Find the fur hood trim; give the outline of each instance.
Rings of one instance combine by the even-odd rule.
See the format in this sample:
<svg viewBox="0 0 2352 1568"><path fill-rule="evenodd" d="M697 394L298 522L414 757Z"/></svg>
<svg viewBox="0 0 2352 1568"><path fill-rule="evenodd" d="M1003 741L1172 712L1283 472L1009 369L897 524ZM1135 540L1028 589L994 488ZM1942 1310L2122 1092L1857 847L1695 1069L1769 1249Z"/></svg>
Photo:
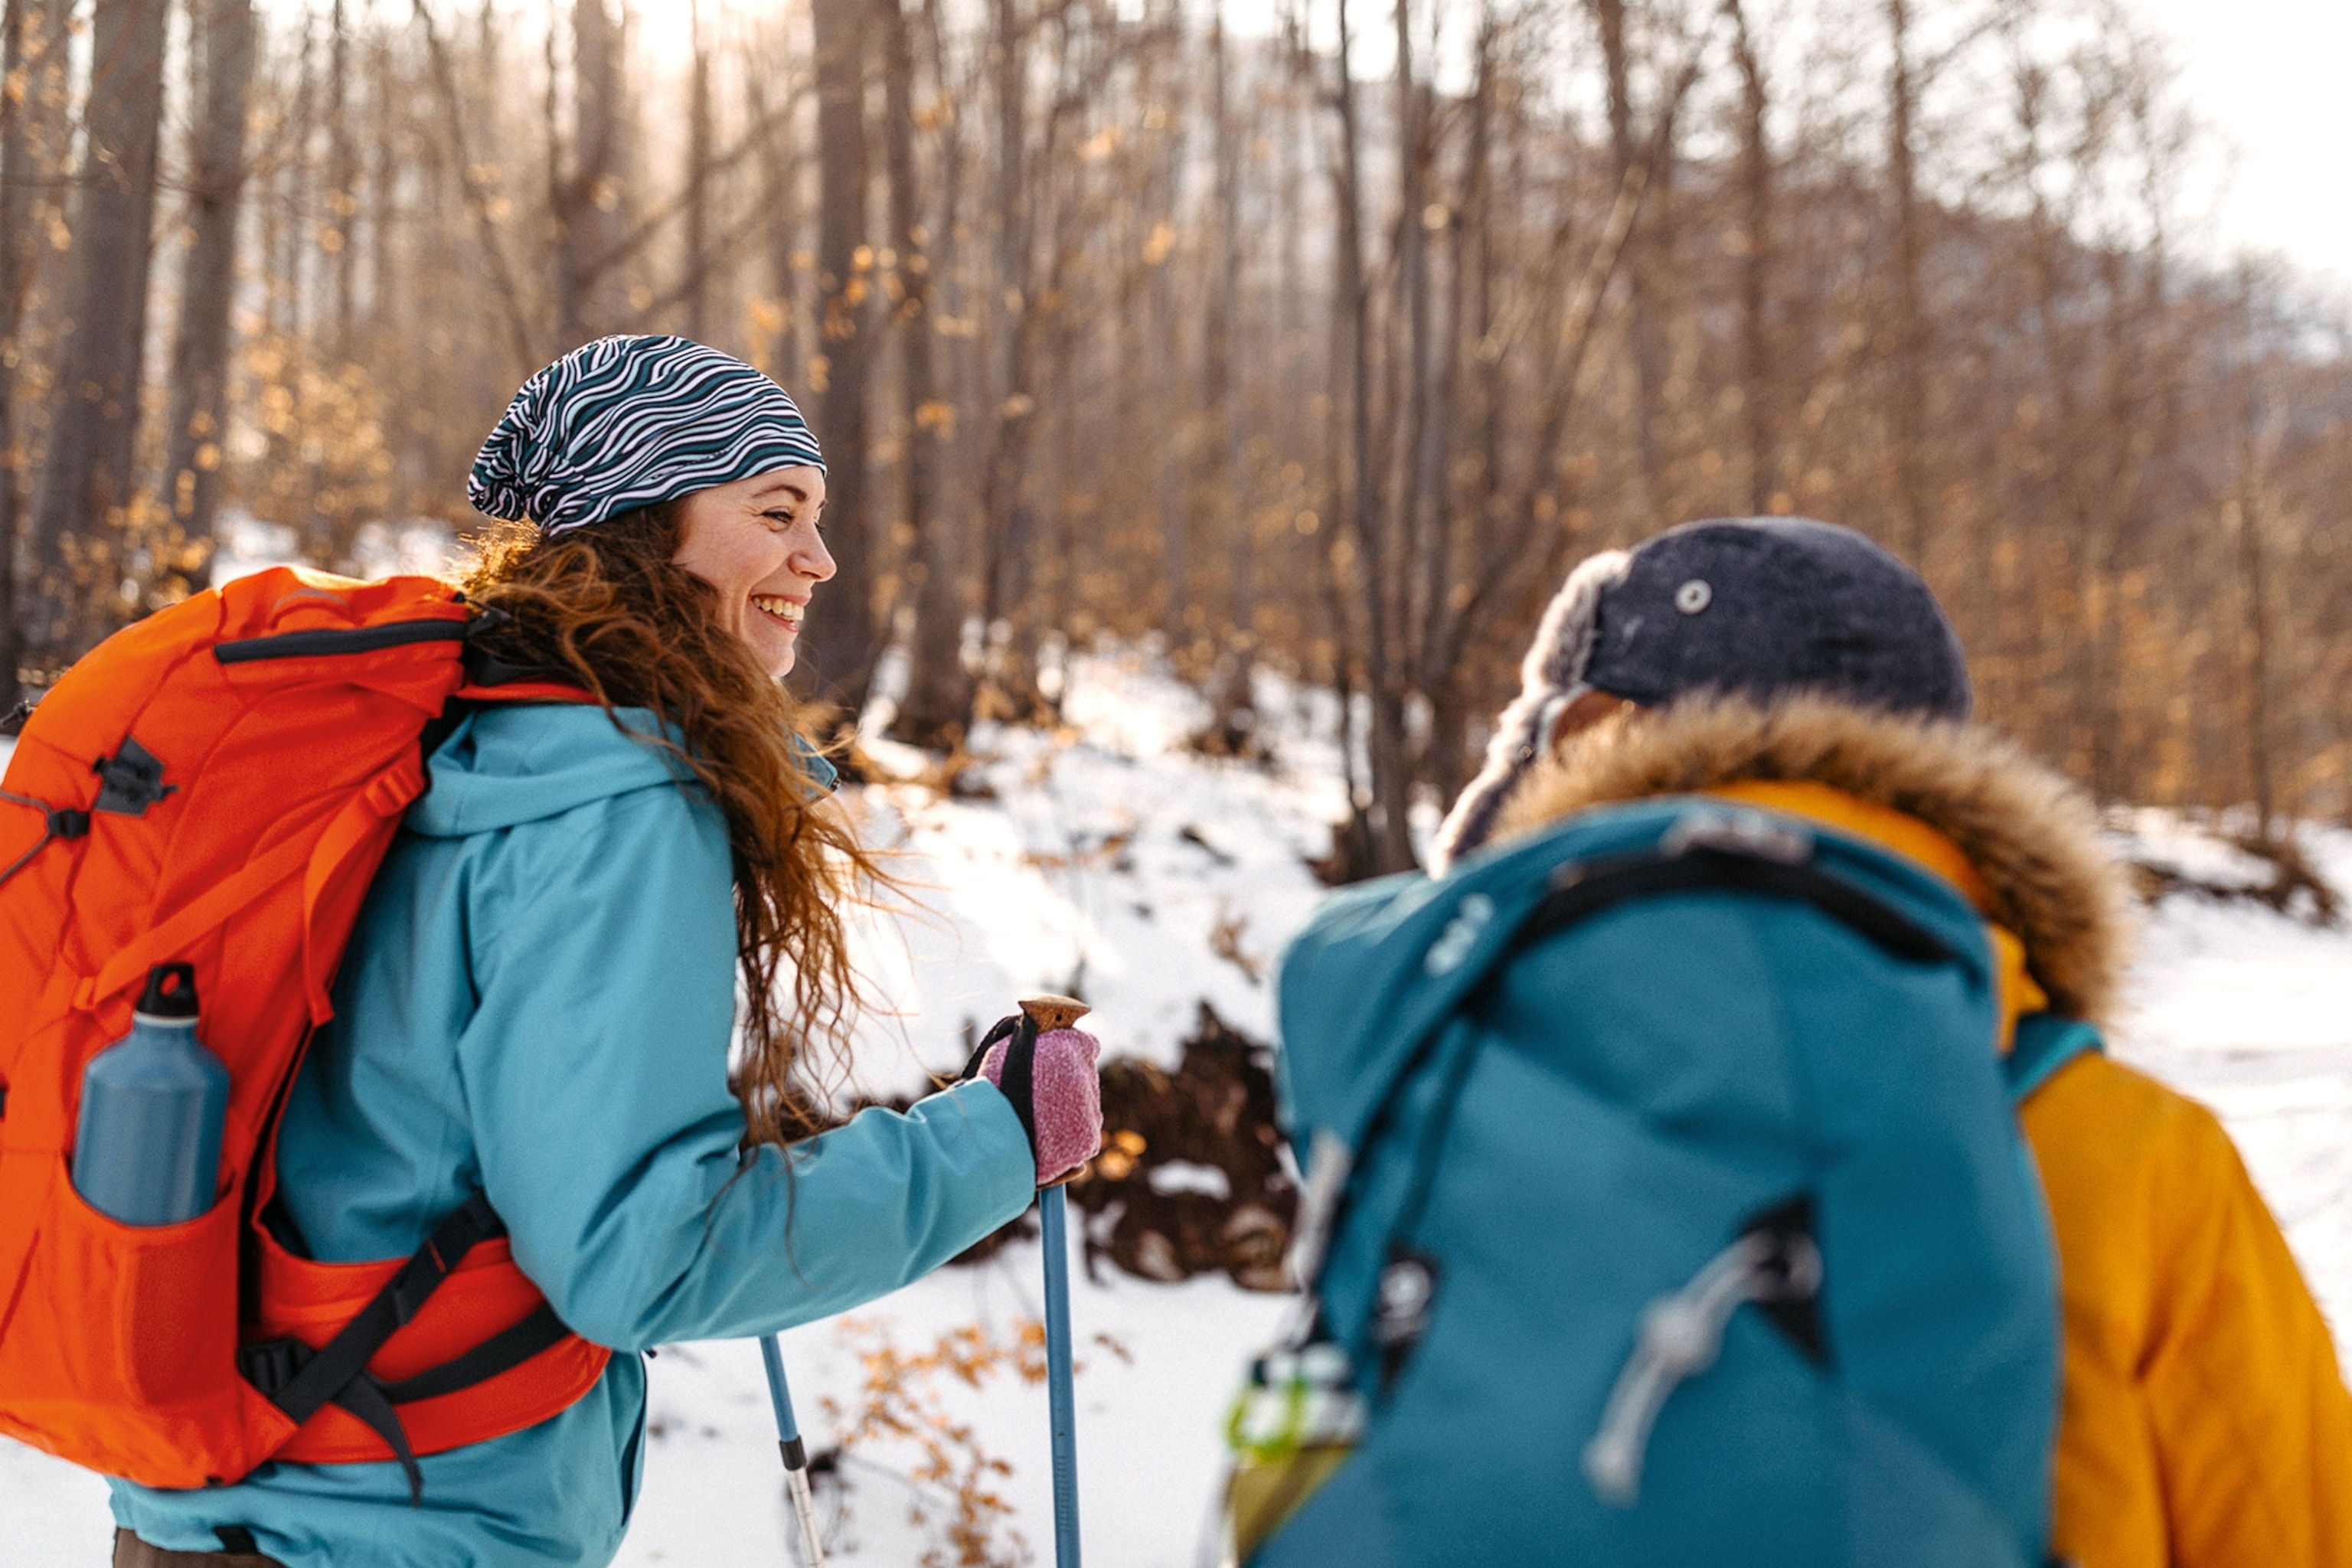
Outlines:
<svg viewBox="0 0 2352 1568"><path fill-rule="evenodd" d="M1625 551L1609 551L1587 559L1573 571L1549 604L1523 661L1521 692L1501 713L1482 770L1462 794L1441 824L1432 845L1431 869L1441 874L1454 858L1483 843L1527 771L1539 761L1543 744L1559 713L1591 688L1583 679L1591 661L1602 592L1627 577L1633 559Z"/></svg>
<svg viewBox="0 0 2352 1568"><path fill-rule="evenodd" d="M1952 840L1983 878L1993 902L1986 916L2016 934L2025 945L2029 967L2061 1014L2101 1023L2112 1016L2129 957L2133 931L2126 881L2102 843L2092 805L2071 784L2008 741L1979 726L1871 713L1816 697L1796 697L1764 708L1740 699L1706 696L1611 719L1534 763L1498 813L1496 838L1531 831L1583 809L1759 780L1802 781L1822 784L1916 818Z"/></svg>

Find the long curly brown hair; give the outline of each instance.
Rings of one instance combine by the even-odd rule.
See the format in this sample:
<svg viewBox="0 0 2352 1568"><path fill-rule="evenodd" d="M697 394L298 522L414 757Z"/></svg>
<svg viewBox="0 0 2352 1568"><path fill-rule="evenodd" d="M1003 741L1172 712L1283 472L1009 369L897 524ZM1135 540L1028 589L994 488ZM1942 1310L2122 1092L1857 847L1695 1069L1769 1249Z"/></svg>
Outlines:
<svg viewBox="0 0 2352 1568"><path fill-rule="evenodd" d="M710 588L674 562L681 531L677 507L664 503L550 538L518 525L474 541L478 554L460 586L486 619L474 639L499 659L579 684L604 707L650 710L683 743L660 742L721 808L732 853L743 1049L735 1079L750 1140L781 1142L823 1130L819 1109L848 1066L848 1037L861 995L846 938L845 912L887 882L812 773L801 731L802 707L715 615Z"/></svg>

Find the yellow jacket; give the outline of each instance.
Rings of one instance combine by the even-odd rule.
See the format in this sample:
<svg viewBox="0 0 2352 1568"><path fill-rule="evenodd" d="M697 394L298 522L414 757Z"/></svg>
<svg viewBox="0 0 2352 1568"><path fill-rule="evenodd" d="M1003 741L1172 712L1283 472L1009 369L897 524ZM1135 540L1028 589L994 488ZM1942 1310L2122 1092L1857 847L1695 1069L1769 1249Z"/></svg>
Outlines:
<svg viewBox="0 0 2352 1568"><path fill-rule="evenodd" d="M2086 1568L2342 1568L2352 1564L2352 1411L2329 1333L2278 1227L2213 1113L2128 1067L2095 1053L2074 1059L2028 1098L2020 1115L2041 1169L2060 1248L2065 1351L2053 1552Z"/></svg>
<svg viewBox="0 0 2352 1568"><path fill-rule="evenodd" d="M2352 1409L2326 1325L2278 1227L2221 1123L2208 1109L2095 1050L2069 1061L2027 1096L2019 1116L2041 1172L2059 1247L2064 1345L2063 1403L2054 1487L2053 1553L2083 1568L2352 1568ZM1714 792L1801 815L1872 839L1946 876L1992 918L2004 902L1953 841L1916 818L1814 783L1746 783ZM2004 1050L2020 1015L2048 1005L2026 943L1997 923L1990 931L2000 980Z"/></svg>
<svg viewBox="0 0 2352 1568"><path fill-rule="evenodd" d="M2020 1119L2041 1167L2060 1255L2064 1336L2063 1401L2054 1479L2053 1553L2084 1568L2352 1568L2352 1410L2329 1332L2283 1237L2218 1120L2205 1108L2096 1052L2068 1062L2024 1100ZM1706 791L1803 816L1883 844L1951 881L1985 913L2000 977L2004 1050L2015 1018L2039 1011L2095 1021L2112 1011L2129 957L2128 895L2089 809L2063 781L1987 731L1866 714L1803 698L1762 710L1740 701L1686 700L1564 749L1534 768L1501 816L1502 836L1604 802Z"/></svg>
<svg viewBox="0 0 2352 1568"><path fill-rule="evenodd" d="M2055 1468L2053 1553L2083 1568L2352 1568L2352 1409L2326 1325L2278 1227L2221 1123L2208 1109L2095 1050L2069 1061L2027 1096L2019 1116L2041 1172L2059 1247L2064 1347L2063 1406ZM1953 841L1911 816L1815 783L1728 784L1714 793L1796 813L1874 840L1947 877L1992 918L2003 902ZM2000 973L2002 1048L2008 1048L2018 1016L2047 1006L2026 942L1994 922L1991 944Z"/></svg>

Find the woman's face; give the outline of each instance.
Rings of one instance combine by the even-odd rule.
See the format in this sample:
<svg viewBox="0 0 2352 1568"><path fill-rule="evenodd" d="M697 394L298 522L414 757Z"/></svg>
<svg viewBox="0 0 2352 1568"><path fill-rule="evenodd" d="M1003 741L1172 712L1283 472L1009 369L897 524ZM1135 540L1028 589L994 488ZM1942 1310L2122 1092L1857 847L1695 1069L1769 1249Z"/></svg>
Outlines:
<svg viewBox="0 0 2352 1568"><path fill-rule="evenodd" d="M817 528L825 496L824 473L813 466L795 466L692 493L678 502L680 542L674 562L714 588L721 624L749 645L768 672L780 678L793 668L801 625L815 584L830 579L837 569Z"/></svg>

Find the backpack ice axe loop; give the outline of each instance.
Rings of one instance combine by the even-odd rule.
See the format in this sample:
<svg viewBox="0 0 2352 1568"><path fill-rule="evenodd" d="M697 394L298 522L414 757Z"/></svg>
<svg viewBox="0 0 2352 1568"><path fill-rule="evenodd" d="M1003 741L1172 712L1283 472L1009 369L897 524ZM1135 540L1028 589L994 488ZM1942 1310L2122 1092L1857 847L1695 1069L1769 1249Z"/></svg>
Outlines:
<svg viewBox="0 0 2352 1568"><path fill-rule="evenodd" d="M1581 1467L1600 1500L1616 1508L1631 1508L1638 1504L1642 1467L1654 1424L1676 1385L1708 1370L1718 1357L1731 1317L1743 1303L1801 1308L1800 1328L1780 1324L1811 1361L1823 1360L1818 1324L1810 1312L1822 1286L1822 1258L1810 1230L1807 1205L1801 1197L1759 1216L1681 1288L1654 1299L1641 1312L1635 1346L1610 1393L1599 1429L1582 1451Z"/></svg>

